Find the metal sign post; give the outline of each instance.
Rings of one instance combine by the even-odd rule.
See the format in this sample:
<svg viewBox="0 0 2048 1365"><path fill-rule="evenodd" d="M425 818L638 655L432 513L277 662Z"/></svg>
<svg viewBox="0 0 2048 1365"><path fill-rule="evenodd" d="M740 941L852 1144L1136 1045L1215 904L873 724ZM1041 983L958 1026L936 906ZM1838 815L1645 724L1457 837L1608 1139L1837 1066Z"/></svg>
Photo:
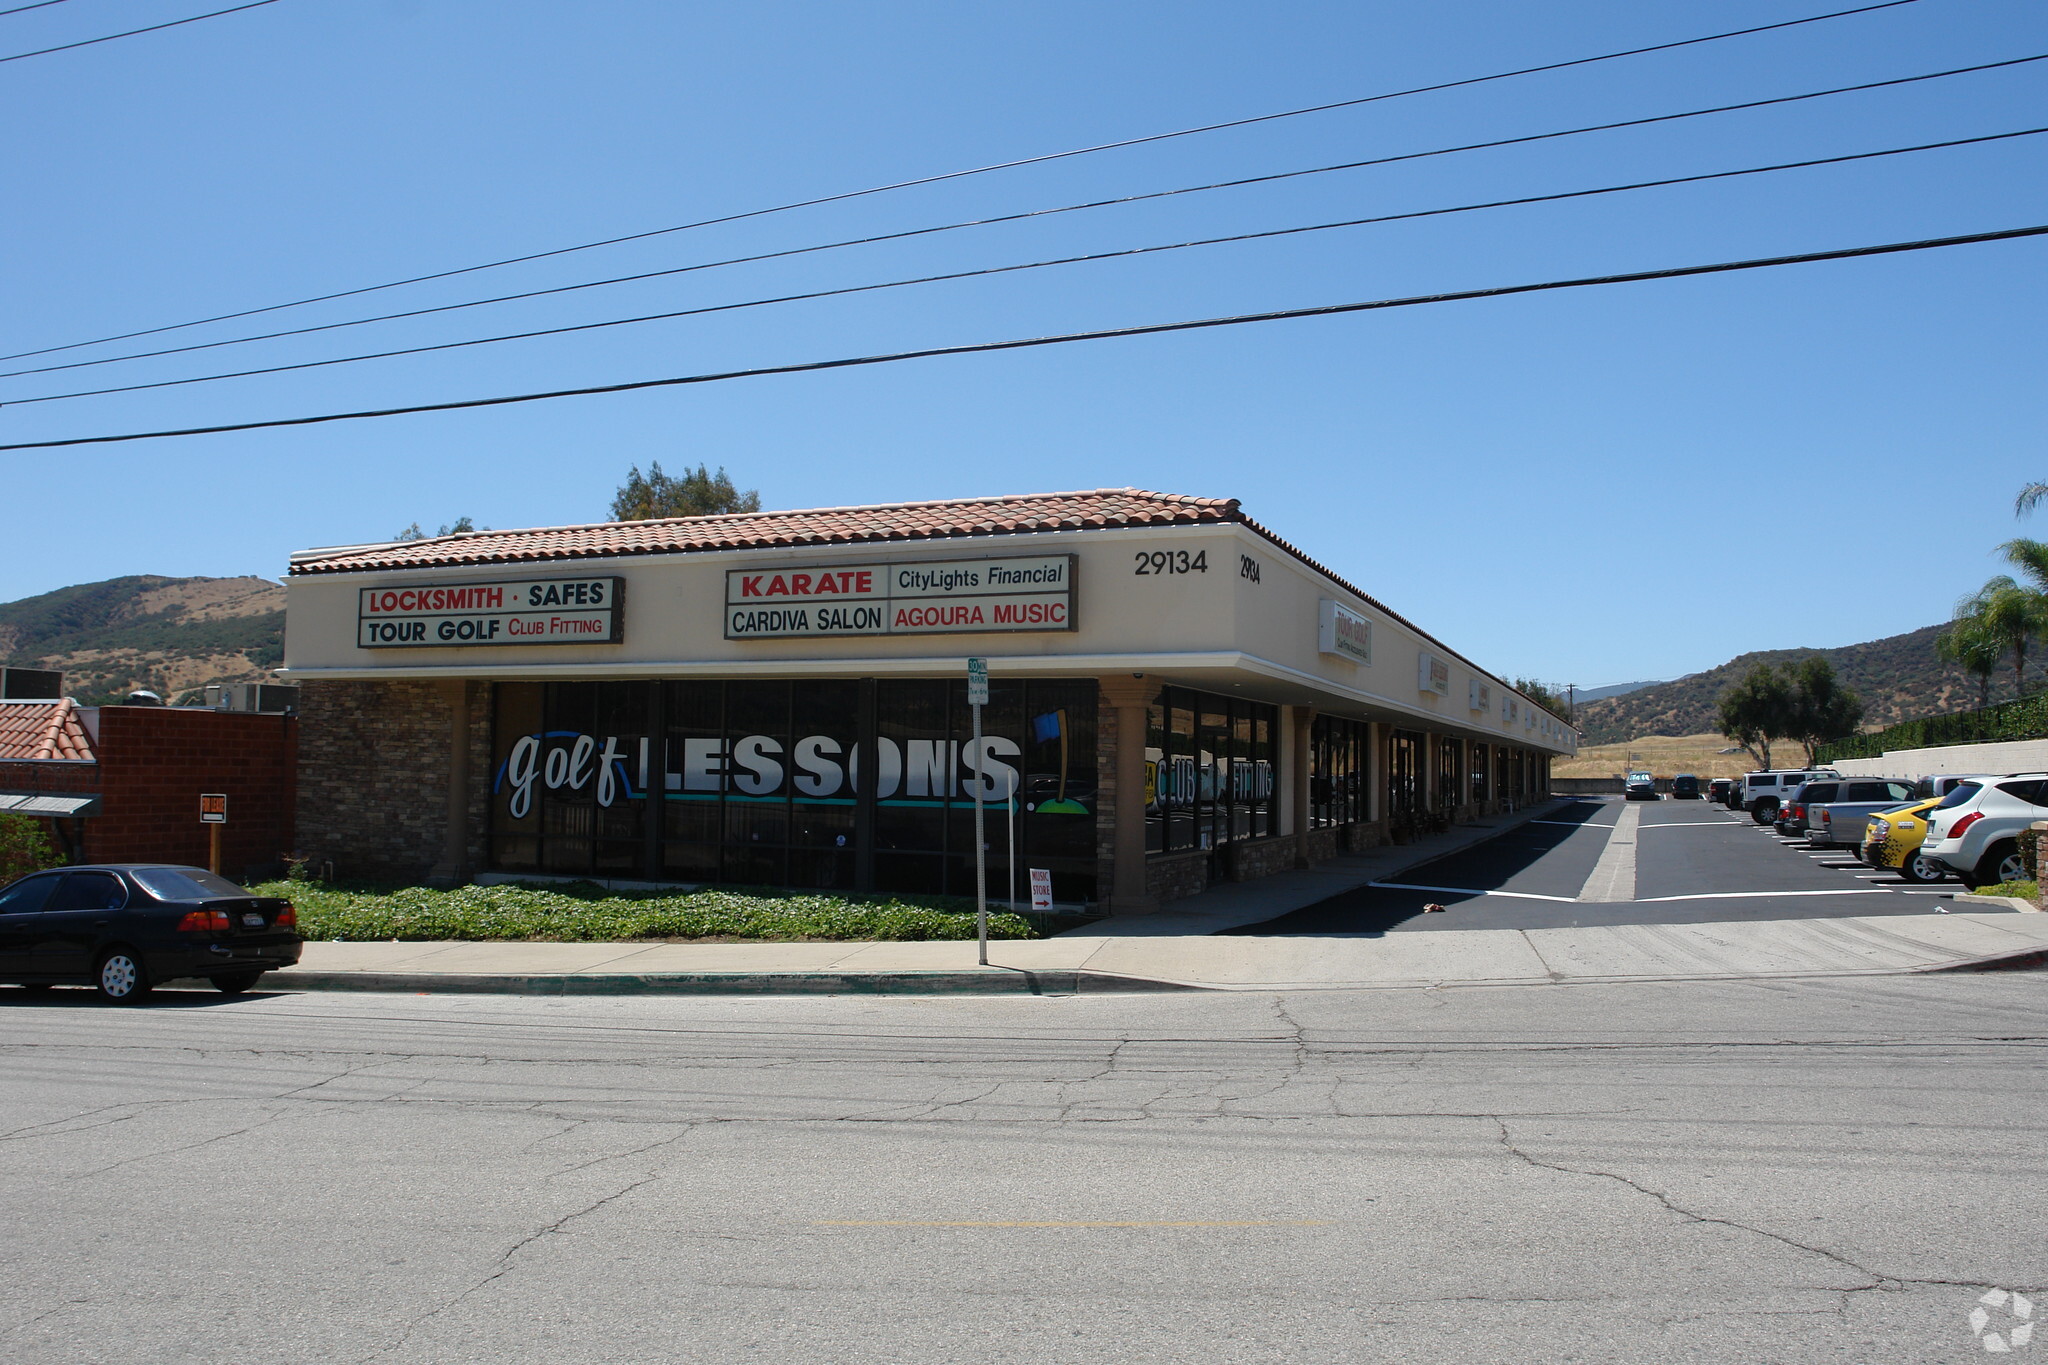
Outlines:
<svg viewBox="0 0 2048 1365"><path fill-rule="evenodd" d="M209 829L209 870L217 875L221 870L221 829L227 819L227 794L202 794L200 798L200 821Z"/></svg>
<svg viewBox="0 0 2048 1365"><path fill-rule="evenodd" d="M975 756L977 770L974 785L974 821L977 915L978 963L988 965L988 930L983 785L986 760L982 745L982 712L989 699L987 664L985 658L968 658L968 698L972 715L972 752Z"/></svg>

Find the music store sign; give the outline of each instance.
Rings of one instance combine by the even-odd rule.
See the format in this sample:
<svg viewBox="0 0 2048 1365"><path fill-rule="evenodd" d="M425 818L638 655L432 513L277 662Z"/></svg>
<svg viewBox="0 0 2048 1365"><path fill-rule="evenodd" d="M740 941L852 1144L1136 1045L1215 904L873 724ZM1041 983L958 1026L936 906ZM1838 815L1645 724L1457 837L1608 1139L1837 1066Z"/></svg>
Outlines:
<svg viewBox="0 0 2048 1365"><path fill-rule="evenodd" d="M1074 630L1073 554L1010 558L731 570L726 574L725 638L751 639L865 635L909 635Z"/></svg>
<svg viewBox="0 0 2048 1365"><path fill-rule="evenodd" d="M618 643L622 638L622 578L606 577L534 578L462 584L441 584L364 588L359 593L358 645L369 648Z"/></svg>

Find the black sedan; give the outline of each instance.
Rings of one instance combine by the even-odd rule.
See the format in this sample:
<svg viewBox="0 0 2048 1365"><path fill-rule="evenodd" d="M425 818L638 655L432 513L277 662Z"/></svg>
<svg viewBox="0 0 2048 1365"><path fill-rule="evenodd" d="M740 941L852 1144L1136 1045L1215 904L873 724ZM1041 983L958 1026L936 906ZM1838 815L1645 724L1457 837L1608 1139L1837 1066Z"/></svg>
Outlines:
<svg viewBox="0 0 2048 1365"><path fill-rule="evenodd" d="M258 896L207 870L184 866L120 864L71 867L27 875L0 889L0 981L40 990L59 984L92 984L109 1003L136 1003L147 997L155 984L178 978L206 978L225 994L247 991L265 971L297 963L303 947L290 901Z"/></svg>

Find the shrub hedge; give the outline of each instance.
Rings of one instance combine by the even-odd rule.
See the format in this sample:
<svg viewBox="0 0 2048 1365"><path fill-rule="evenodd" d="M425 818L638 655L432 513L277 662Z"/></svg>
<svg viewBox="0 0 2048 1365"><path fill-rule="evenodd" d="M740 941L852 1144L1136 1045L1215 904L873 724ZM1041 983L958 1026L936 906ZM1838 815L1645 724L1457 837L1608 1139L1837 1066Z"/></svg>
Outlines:
<svg viewBox="0 0 2048 1365"><path fill-rule="evenodd" d="M1881 730L1825 744L1818 749L1819 760L1824 763L1842 759L1881 757L1885 752L1956 744L2017 741L2048 738L2048 693L2037 694L1980 710L1960 712L1908 721Z"/></svg>
<svg viewBox="0 0 2048 1365"><path fill-rule="evenodd" d="M258 894L289 898L298 910L300 932L310 940L484 940L609 941L657 938L730 938L754 940L956 940L976 937L974 909L945 898L866 897L724 889L679 893L616 893L588 883L562 886L476 885L447 890L424 887L339 887L316 882L276 881L250 888ZM1021 940L1040 936L1022 916L990 911L990 937Z"/></svg>

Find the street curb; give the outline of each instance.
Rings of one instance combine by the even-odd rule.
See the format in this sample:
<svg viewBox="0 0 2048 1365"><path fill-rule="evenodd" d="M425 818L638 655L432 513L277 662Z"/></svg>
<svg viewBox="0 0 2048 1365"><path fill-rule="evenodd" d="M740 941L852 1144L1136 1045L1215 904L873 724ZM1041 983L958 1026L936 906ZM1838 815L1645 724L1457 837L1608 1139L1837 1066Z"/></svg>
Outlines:
<svg viewBox="0 0 2048 1365"><path fill-rule="evenodd" d="M313 991L447 994L566 995L939 995L1050 995L1196 991L1209 989L1198 985L1069 969L1046 971L1009 970L977 971L673 973L643 974L551 973L542 974L310 971L284 969L267 974L259 989L270 991Z"/></svg>
<svg viewBox="0 0 2048 1365"><path fill-rule="evenodd" d="M1956 901L1997 906L2025 913L2042 913L2042 907L2021 897L1990 896L1971 893L1957 892L1951 898Z"/></svg>
<svg viewBox="0 0 2048 1365"><path fill-rule="evenodd" d="M1956 962L1913 969L1916 974L1925 974L2030 970L2048 966L2048 947L2015 951Z"/></svg>

